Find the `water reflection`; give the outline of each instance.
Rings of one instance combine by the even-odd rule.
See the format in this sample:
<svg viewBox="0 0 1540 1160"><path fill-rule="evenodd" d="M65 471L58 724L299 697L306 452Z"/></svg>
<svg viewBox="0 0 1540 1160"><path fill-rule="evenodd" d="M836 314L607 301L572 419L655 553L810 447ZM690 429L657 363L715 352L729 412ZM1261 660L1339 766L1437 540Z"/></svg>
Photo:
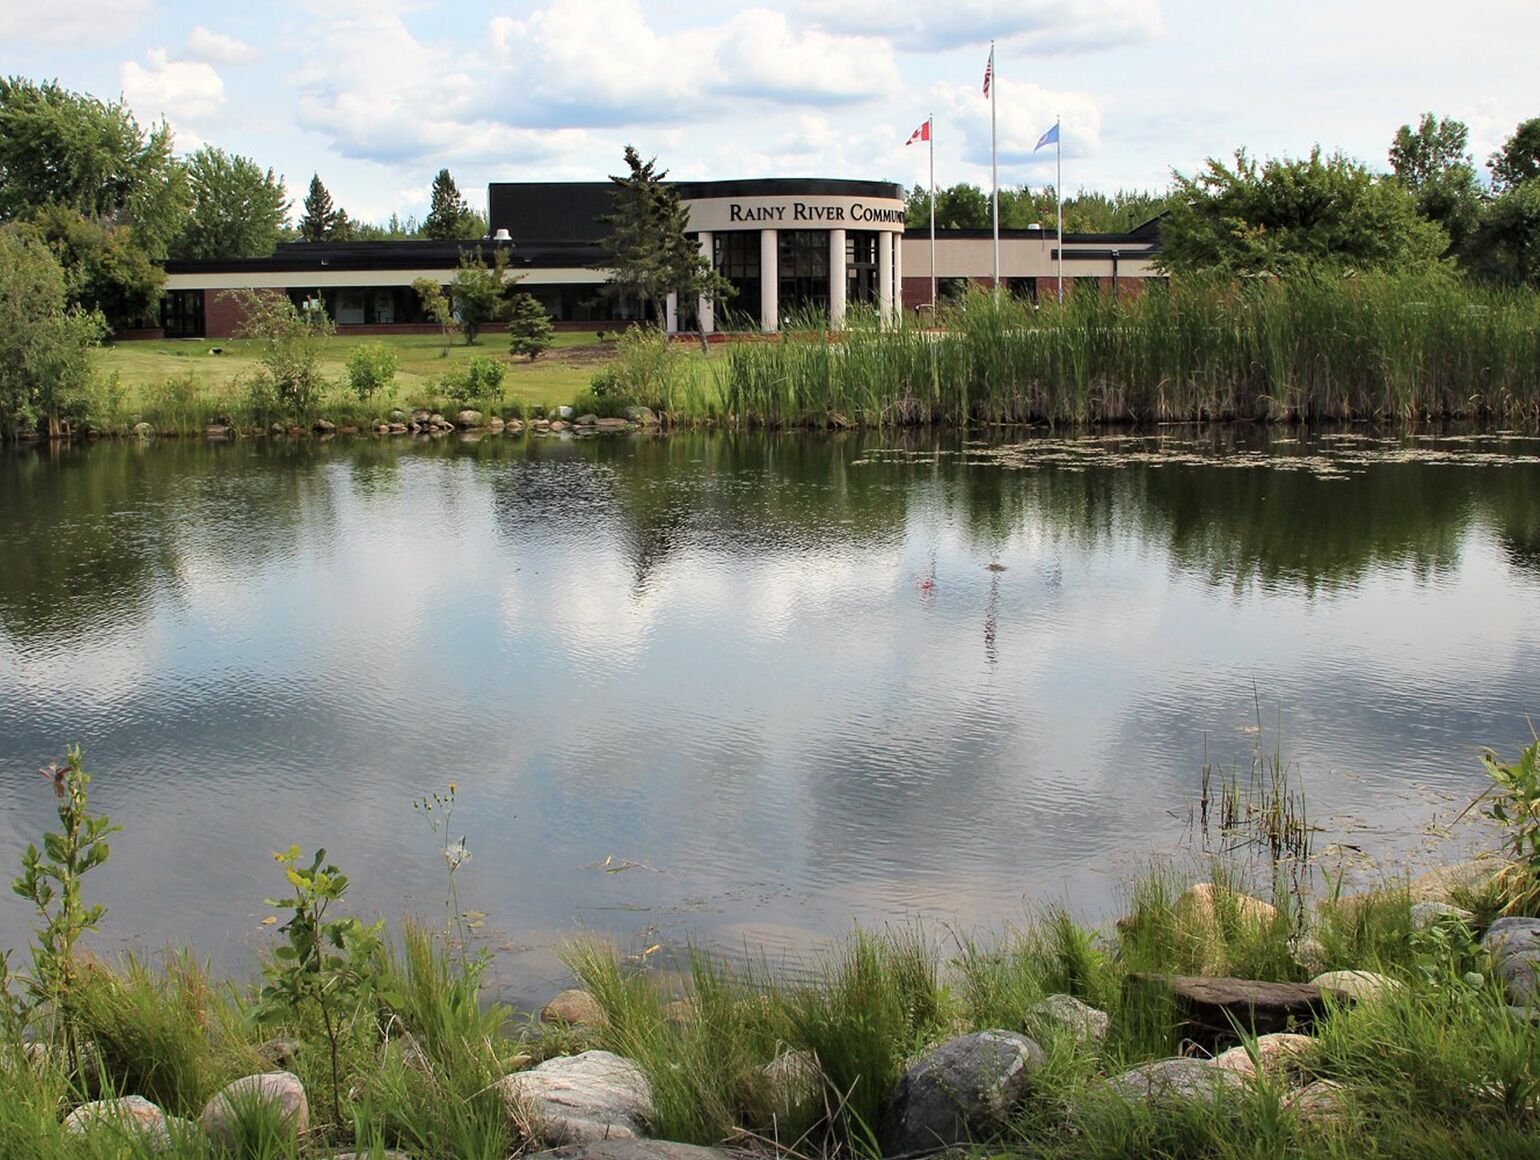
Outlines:
<svg viewBox="0 0 1540 1160"><path fill-rule="evenodd" d="M1398 824L1475 783L1475 746L1517 747L1540 663L1540 471L1528 444L1475 445L1465 463L1419 461L1413 441L1333 453L1331 440L1274 443L1229 432L1082 443L1040 439L1005 460L949 437L778 437L714 434L576 441L117 444L0 454L0 838L5 864L50 818L30 770L74 739L84 743L101 804L125 824L104 889L116 935L195 942L225 963L243 962L271 882L271 848L327 844L371 907L437 909L438 870L409 801L455 779L473 852L464 898L522 947L590 926L628 936L732 939L752 928L795 948L862 918L997 922L1031 899L1066 898L1092 911L1113 906L1118 865L1177 838L1205 745L1223 762L1245 759L1256 694L1276 706L1316 815ZM0 943L25 937L26 913L0 904ZM528 986L547 958L513 959Z"/></svg>

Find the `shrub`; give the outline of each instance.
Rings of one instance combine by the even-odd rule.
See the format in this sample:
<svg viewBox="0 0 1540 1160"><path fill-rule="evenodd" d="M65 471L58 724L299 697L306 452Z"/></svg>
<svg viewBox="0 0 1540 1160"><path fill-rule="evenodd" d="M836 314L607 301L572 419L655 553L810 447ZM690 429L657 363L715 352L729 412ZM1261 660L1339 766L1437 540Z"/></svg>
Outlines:
<svg viewBox="0 0 1540 1160"><path fill-rule="evenodd" d="M324 393L327 382L320 372L321 347L335 329L323 310L306 308L302 313L287 296L271 291L238 290L228 292L234 299L243 320L237 331L238 337L261 340L260 367L247 388L252 409L259 414L277 415L293 418L306 418L314 411Z"/></svg>
<svg viewBox="0 0 1540 1160"><path fill-rule="evenodd" d="M361 402L367 402L379 393L387 398L393 395L398 362L395 352L383 343L372 343L358 346L347 359L347 372L350 386Z"/></svg>
<svg viewBox="0 0 1540 1160"><path fill-rule="evenodd" d="M440 381L441 390L451 400L458 403L469 403L490 400L500 400L502 393L502 383L506 373L505 367L495 359L477 355L462 367L445 374Z"/></svg>

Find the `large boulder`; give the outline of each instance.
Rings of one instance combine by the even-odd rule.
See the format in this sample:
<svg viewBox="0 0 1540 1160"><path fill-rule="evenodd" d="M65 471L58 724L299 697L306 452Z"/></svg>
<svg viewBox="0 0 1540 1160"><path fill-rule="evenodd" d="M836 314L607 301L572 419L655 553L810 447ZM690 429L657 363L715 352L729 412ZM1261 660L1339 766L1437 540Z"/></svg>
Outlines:
<svg viewBox="0 0 1540 1160"><path fill-rule="evenodd" d="M811 1052L800 1050L783 1053L761 1068L768 1110L780 1121L788 1120L808 1110L822 1098L824 1085L822 1073L815 1056Z"/></svg>
<svg viewBox="0 0 1540 1160"><path fill-rule="evenodd" d="M1191 1100L1213 1102L1219 1099L1224 1092L1244 1088L1245 1079L1232 1070L1216 1066L1211 1060L1180 1057L1151 1062L1105 1080L1106 1087L1129 1101Z"/></svg>
<svg viewBox="0 0 1540 1160"><path fill-rule="evenodd" d="M307 1096L301 1081L292 1073L280 1071L243 1077L230 1083L212 1098L204 1108L201 1122L205 1133L218 1144L229 1148L235 1144L238 1124L248 1116L271 1115L288 1132L301 1136L309 1129L309 1112Z"/></svg>
<svg viewBox="0 0 1540 1160"><path fill-rule="evenodd" d="M1540 1006L1540 947L1540 919L1508 917L1495 920L1484 933L1480 946L1490 955L1497 975L1503 983L1511 1002L1519 1006Z"/></svg>
<svg viewBox="0 0 1540 1160"><path fill-rule="evenodd" d="M1447 902L1437 901L1422 901L1413 903L1410 908L1410 917L1411 925L1414 930L1424 930L1441 923L1450 922L1457 922L1469 925L1475 923L1475 915L1470 911Z"/></svg>
<svg viewBox="0 0 1540 1160"><path fill-rule="evenodd" d="M1129 995L1130 1003L1145 998L1169 997L1183 1035L1208 1051L1237 1042L1238 1031L1254 1036L1309 1028L1326 1007L1320 986L1218 977L1171 976L1135 973L1128 976L1125 986L1132 992L1143 990L1146 996Z"/></svg>
<svg viewBox="0 0 1540 1160"><path fill-rule="evenodd" d="M1332 994L1338 1000L1345 998L1355 1002L1370 1002L1404 990L1403 984L1386 976L1372 972L1357 970L1341 970L1323 973L1315 977L1310 984Z"/></svg>
<svg viewBox="0 0 1540 1160"><path fill-rule="evenodd" d="M134 1095L82 1104L69 1114L62 1125L68 1135L79 1136L101 1131L142 1138L152 1151L169 1151L172 1144L166 1116L155 1104L141 1096Z"/></svg>
<svg viewBox="0 0 1540 1160"><path fill-rule="evenodd" d="M1325 1129L1340 1127L1350 1119L1350 1107L1343 1088L1333 1081L1318 1080L1285 1096L1281 1103L1282 1108L1298 1117L1300 1121L1313 1127Z"/></svg>
<svg viewBox="0 0 1540 1160"><path fill-rule="evenodd" d="M1046 1062L1042 1047L1027 1037L1007 1030L989 1030L955 1038L925 1056L903 1076L882 1121L879 1139L885 1155L916 1152L987 1139L1006 1129L1011 1112L1025 1094L1032 1075Z"/></svg>
<svg viewBox="0 0 1540 1160"><path fill-rule="evenodd" d="M585 1143L569 1145L532 1154L526 1160L731 1160L735 1153L720 1149L673 1142L647 1139L608 1139Z"/></svg>
<svg viewBox="0 0 1540 1160"><path fill-rule="evenodd" d="M484 417L482 412L474 409L465 409L458 412L455 419L455 425L463 429L477 428L483 425Z"/></svg>
<svg viewBox="0 0 1540 1160"><path fill-rule="evenodd" d="M643 1136L653 1116L652 1092L647 1078L636 1063L605 1051L593 1050L576 1055L553 1058L529 1070L508 1075L496 1084L512 1121L524 1136L554 1145L588 1143L601 1140L628 1139Z"/></svg>
<svg viewBox="0 0 1540 1160"><path fill-rule="evenodd" d="M1024 1028L1029 1034L1066 1036L1081 1044L1100 1044L1108 1036L1111 1020L1108 1014L1068 994L1053 994L1028 1009L1024 1017Z"/></svg>
<svg viewBox="0 0 1540 1160"><path fill-rule="evenodd" d="M589 992L579 989L568 989L557 994L540 1012L541 1022L583 1026L598 1026L606 1023L604 1012L598 1000Z"/></svg>

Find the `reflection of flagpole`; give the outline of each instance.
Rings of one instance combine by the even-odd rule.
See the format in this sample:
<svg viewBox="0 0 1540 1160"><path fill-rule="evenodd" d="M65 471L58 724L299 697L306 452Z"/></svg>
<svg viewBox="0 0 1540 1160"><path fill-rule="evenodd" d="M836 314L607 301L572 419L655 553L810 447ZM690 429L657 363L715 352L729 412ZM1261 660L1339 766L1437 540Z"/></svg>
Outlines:
<svg viewBox="0 0 1540 1160"><path fill-rule="evenodd" d="M1063 222L1062 149L1061 118L1056 116L1055 133L1056 157L1056 191L1058 247L1058 301L1062 305L1064 298L1063 267L1064 249Z"/></svg>
<svg viewBox="0 0 1540 1160"><path fill-rule="evenodd" d="M936 243L936 196L934 154L934 113L929 117L930 129L930 290L931 320L934 325L937 298Z"/></svg>

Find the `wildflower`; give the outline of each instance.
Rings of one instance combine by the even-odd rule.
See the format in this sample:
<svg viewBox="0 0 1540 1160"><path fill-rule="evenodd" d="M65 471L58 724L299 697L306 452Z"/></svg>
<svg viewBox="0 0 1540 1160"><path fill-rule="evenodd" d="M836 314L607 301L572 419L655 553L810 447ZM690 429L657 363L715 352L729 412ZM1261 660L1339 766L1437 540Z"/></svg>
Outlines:
<svg viewBox="0 0 1540 1160"><path fill-rule="evenodd" d="M445 847L442 852L446 863L451 873L455 871L463 864L471 860L471 854L466 845L465 837L463 835L458 841Z"/></svg>

